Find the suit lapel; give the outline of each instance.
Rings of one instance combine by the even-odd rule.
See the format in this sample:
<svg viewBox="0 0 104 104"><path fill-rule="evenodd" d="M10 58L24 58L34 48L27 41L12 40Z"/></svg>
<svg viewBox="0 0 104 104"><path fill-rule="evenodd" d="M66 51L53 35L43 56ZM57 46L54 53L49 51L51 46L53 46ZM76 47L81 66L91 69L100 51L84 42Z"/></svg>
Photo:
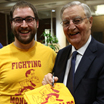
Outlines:
<svg viewBox="0 0 104 104"><path fill-rule="evenodd" d="M65 72L67 63L67 61L69 58L69 57L71 50L72 46L70 45L62 49L58 52L56 60L55 65L53 70L55 74L55 76L58 76L59 80L57 81L62 82L63 82ZM57 70L58 69L60 70Z"/></svg>
<svg viewBox="0 0 104 104"><path fill-rule="evenodd" d="M74 89L76 90L76 89L79 84L81 80L82 79L89 68L93 60L95 59L96 55L97 47L96 42L93 41L95 41L93 38L90 44L86 50L79 64L76 72L75 75Z"/></svg>

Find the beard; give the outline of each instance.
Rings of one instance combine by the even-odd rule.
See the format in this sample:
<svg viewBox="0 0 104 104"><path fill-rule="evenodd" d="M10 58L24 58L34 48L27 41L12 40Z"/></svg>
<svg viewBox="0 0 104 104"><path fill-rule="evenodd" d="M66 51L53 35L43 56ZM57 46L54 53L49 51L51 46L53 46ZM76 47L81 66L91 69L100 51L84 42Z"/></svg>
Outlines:
<svg viewBox="0 0 104 104"><path fill-rule="evenodd" d="M37 29L35 29L29 33L31 34L28 35L28 37L24 37L26 36L22 37L19 32L14 29L12 29L12 31L14 35L17 39L17 40L23 44L29 44L35 37L35 35L37 31ZM22 28L21 30L23 30ZM26 29L25 28L25 30L26 30Z"/></svg>

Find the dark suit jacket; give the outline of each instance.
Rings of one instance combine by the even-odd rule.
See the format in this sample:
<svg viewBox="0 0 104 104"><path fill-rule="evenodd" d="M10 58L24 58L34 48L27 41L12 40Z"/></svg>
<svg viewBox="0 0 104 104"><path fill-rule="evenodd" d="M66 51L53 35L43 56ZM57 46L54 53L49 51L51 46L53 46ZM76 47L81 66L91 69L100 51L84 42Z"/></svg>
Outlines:
<svg viewBox="0 0 104 104"><path fill-rule="evenodd" d="M104 104L104 44L100 43L93 38L92 39L83 56L78 66L77 70L75 74L74 92L74 94L75 104ZM63 80L66 68L67 61L69 57L71 50L72 46L70 45L62 49L58 52L55 65L53 70L56 77L57 76L59 78L58 82L63 82Z"/></svg>

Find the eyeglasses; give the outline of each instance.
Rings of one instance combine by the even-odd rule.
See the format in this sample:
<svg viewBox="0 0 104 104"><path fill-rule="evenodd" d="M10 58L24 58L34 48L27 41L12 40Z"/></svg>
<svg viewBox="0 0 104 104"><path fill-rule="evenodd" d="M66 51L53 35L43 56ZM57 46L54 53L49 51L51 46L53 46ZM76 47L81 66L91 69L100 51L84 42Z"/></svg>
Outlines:
<svg viewBox="0 0 104 104"><path fill-rule="evenodd" d="M24 21L25 19L26 23L30 23L34 21L33 20L36 18L34 17L29 16L24 18L18 17L16 17L11 20L14 21L14 22L19 24L23 23L23 19Z"/></svg>
<svg viewBox="0 0 104 104"><path fill-rule="evenodd" d="M83 18L80 17L79 19L78 17L73 19L72 18L72 22L76 25L78 25L82 23L84 19L85 19L89 17ZM64 26L62 27L68 27L70 24L70 20L65 20L60 23Z"/></svg>

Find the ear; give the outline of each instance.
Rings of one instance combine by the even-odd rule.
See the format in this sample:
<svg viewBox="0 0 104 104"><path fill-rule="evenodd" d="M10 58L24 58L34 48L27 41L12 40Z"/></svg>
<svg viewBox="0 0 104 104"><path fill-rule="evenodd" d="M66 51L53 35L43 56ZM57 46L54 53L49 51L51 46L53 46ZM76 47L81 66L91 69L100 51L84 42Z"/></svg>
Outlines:
<svg viewBox="0 0 104 104"><path fill-rule="evenodd" d="M12 26L13 22L11 21L10 20L11 28L12 30Z"/></svg>
<svg viewBox="0 0 104 104"><path fill-rule="evenodd" d="M38 29L39 27L39 21L36 21L37 27Z"/></svg>
<svg viewBox="0 0 104 104"><path fill-rule="evenodd" d="M10 22L11 26L13 22L11 20Z"/></svg>
<svg viewBox="0 0 104 104"><path fill-rule="evenodd" d="M93 17L90 17L89 19L90 27L91 29L93 21Z"/></svg>

